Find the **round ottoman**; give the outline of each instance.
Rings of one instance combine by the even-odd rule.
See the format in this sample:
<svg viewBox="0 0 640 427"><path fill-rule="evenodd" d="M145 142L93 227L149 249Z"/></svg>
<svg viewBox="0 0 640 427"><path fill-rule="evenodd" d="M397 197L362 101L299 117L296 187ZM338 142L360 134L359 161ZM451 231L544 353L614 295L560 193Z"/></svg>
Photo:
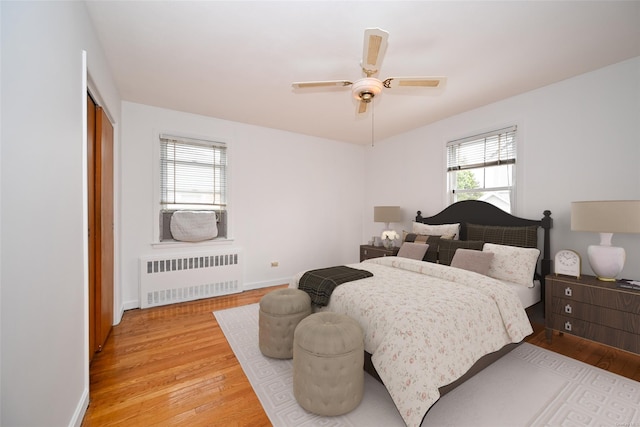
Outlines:
<svg viewBox="0 0 640 427"><path fill-rule="evenodd" d="M293 354L293 389L296 400L307 411L324 416L334 416L344 414L356 408L362 400L364 384L364 338L362 329L356 321L345 315L331 312L321 312L310 315L301 321L295 331Z"/></svg>
<svg viewBox="0 0 640 427"><path fill-rule="evenodd" d="M289 359L293 357L293 342L294 332L298 323L312 312L310 296L302 290L291 288L274 290L261 298L259 305L259 348L263 355L274 358Z"/></svg>

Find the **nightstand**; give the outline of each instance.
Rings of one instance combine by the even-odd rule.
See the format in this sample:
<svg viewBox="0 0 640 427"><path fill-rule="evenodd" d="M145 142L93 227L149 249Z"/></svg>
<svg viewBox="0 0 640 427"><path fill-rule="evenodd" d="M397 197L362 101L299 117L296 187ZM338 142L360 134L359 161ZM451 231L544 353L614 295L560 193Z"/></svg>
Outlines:
<svg viewBox="0 0 640 427"><path fill-rule="evenodd" d="M384 246L360 245L360 262L361 262L367 259L388 256L393 256L397 255L399 249L400 248L396 247L389 249L384 248Z"/></svg>
<svg viewBox="0 0 640 427"><path fill-rule="evenodd" d="M583 275L579 279L565 276L547 275L545 283L545 324L547 341L551 342L554 330L574 335L634 353L640 354L640 291L631 290L618 287L617 282L603 282L592 276Z"/></svg>

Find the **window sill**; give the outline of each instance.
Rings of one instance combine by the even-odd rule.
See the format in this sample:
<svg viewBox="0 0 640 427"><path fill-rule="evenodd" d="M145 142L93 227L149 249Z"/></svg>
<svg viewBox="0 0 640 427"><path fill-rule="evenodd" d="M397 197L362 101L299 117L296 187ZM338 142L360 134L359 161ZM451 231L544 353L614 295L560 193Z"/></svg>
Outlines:
<svg viewBox="0 0 640 427"><path fill-rule="evenodd" d="M157 249L174 248L188 248L207 247L211 247L229 245L234 242L234 238L221 238L199 242L166 241L161 242L157 242L151 243L152 247Z"/></svg>

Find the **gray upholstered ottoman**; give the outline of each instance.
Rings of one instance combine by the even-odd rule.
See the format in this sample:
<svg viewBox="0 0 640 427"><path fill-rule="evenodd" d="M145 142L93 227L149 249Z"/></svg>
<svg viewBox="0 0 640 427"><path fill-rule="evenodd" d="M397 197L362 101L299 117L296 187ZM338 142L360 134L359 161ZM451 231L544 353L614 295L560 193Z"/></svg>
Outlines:
<svg viewBox="0 0 640 427"><path fill-rule="evenodd" d="M293 355L293 344L294 332L298 323L312 312L310 296L302 290L291 288L277 289L267 294L260 299L259 322L259 347L262 354L269 357L283 359L290 359Z"/></svg>
<svg viewBox="0 0 640 427"><path fill-rule="evenodd" d="M364 341L363 332L359 324L348 316L331 312L321 312L310 315L301 321L295 331L293 355L293 389L296 400L306 411L325 416L334 416L347 413L356 408L362 400L364 384Z"/></svg>

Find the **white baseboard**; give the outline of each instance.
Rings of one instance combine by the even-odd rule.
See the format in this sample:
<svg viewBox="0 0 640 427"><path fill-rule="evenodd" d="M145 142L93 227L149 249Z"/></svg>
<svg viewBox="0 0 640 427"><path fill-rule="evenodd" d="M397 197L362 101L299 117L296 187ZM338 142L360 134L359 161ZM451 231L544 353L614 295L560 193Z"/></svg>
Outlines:
<svg viewBox="0 0 640 427"><path fill-rule="evenodd" d="M291 279L290 276L286 278L274 279L272 280L259 282L249 283L243 283L243 290L250 290L264 288L268 287L281 285L290 283Z"/></svg>
<svg viewBox="0 0 640 427"><path fill-rule="evenodd" d="M89 404L89 389L85 387L81 398L69 424L69 427L80 427Z"/></svg>
<svg viewBox="0 0 640 427"><path fill-rule="evenodd" d="M121 321L125 311L133 309L136 309L140 307L139 301L138 300L134 300L132 301L128 301L121 304L114 319L114 321L113 326L118 325Z"/></svg>
<svg viewBox="0 0 640 427"><path fill-rule="evenodd" d="M140 304L139 300L131 300L129 301L123 302L122 307L122 312L133 309L139 308L140 306Z"/></svg>

